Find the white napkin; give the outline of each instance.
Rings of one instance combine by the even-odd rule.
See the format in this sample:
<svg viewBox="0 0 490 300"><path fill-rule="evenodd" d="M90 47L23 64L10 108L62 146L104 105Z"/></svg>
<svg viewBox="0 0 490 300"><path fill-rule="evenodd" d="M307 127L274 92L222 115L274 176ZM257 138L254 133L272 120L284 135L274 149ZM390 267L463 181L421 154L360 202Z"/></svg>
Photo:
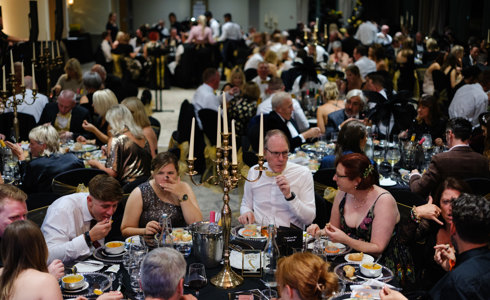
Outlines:
<svg viewBox="0 0 490 300"><path fill-rule="evenodd" d="M111 266L105 271L108 272L118 273L119 269L120 269L120 265L119 264L115 264Z"/></svg>
<svg viewBox="0 0 490 300"><path fill-rule="evenodd" d="M75 266L77 270L77 272L82 273L96 272L104 267L104 263L96 260L87 260L88 263L83 262L85 261L78 262Z"/></svg>
<svg viewBox="0 0 490 300"><path fill-rule="evenodd" d="M387 286L391 288L393 288L393 286L388 284L384 282L379 281L375 279L370 279L367 281L362 285L351 285L350 287L352 292L351 293L351 298L355 298L359 296L360 295L357 295L362 293L362 295L367 296L369 295L372 299L380 299L379 294L380 290L372 287L379 287L381 288L386 285Z"/></svg>

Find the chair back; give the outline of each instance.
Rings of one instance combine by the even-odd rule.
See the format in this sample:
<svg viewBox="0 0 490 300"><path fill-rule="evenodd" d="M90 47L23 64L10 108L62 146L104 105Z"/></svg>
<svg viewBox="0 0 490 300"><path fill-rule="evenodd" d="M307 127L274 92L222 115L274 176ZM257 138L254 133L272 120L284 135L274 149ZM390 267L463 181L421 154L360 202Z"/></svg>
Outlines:
<svg viewBox="0 0 490 300"><path fill-rule="evenodd" d="M23 113L18 113L17 115L19 127L19 141L16 142L25 141L29 141L29 133L36 125L35 118L31 115ZM0 133L4 134L5 136L9 138L11 134L11 130L13 127L14 115L13 111L8 113L1 114L0 121Z"/></svg>
<svg viewBox="0 0 490 300"><path fill-rule="evenodd" d="M27 214L27 219L31 220L33 222L40 227L42 226L43 222L47 212L49 205L41 207L35 209L29 210Z"/></svg>
<svg viewBox="0 0 490 300"><path fill-rule="evenodd" d="M28 211L38 209L38 208L51 205L54 201L60 197L60 195L56 193L41 192L39 193L33 193L29 194L26 203Z"/></svg>
<svg viewBox="0 0 490 300"><path fill-rule="evenodd" d="M157 137L157 141L158 141L161 129L161 125L159 121L155 118L151 116L149 116L149 118L151 126Z"/></svg>
<svg viewBox="0 0 490 300"><path fill-rule="evenodd" d="M316 215L314 221L313 219L313 224L317 224L321 228L325 227L325 226L330 219L331 211L333 205L319 194L315 191L315 195Z"/></svg>
<svg viewBox="0 0 490 300"><path fill-rule="evenodd" d="M80 189L82 183L88 189L88 184L91 179L97 175L102 174L107 174L103 171L98 169L90 168L78 168L76 169L70 170L59 174L53 178L52 187L53 192L60 195L65 195L74 193L79 192L83 192Z"/></svg>
<svg viewBox="0 0 490 300"><path fill-rule="evenodd" d="M322 194L327 187L332 187L336 189L338 188L336 183L333 179L334 174L335 176L336 169L334 168L323 168L325 169L321 169L317 170L313 176L315 191Z"/></svg>
<svg viewBox="0 0 490 300"><path fill-rule="evenodd" d="M198 113L203 127L203 131L209 140L210 144L210 145L214 146L216 145L217 135L217 111L210 109L202 109L198 111Z"/></svg>
<svg viewBox="0 0 490 300"><path fill-rule="evenodd" d="M463 180L469 185L472 190L472 193L476 195L482 196L486 196L490 194L490 178L468 178Z"/></svg>

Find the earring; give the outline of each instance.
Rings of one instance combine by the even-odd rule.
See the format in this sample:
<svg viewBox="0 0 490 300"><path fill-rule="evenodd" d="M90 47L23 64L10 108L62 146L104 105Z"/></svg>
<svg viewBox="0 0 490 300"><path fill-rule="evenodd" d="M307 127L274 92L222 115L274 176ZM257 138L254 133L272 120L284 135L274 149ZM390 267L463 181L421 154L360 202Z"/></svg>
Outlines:
<svg viewBox="0 0 490 300"><path fill-rule="evenodd" d="M355 187L356 191L358 189L358 185L356 185Z"/></svg>

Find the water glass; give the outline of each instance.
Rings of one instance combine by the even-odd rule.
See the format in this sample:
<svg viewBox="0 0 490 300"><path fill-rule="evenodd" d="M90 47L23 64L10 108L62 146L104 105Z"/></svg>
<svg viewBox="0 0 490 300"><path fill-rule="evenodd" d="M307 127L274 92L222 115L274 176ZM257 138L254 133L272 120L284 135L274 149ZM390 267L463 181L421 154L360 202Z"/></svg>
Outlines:
<svg viewBox="0 0 490 300"><path fill-rule="evenodd" d="M187 284L190 288L195 290L196 297L199 298L199 290L203 288L207 285L207 279L204 265L200 263L194 263L189 266L189 268L187 278Z"/></svg>
<svg viewBox="0 0 490 300"><path fill-rule="evenodd" d="M269 300L273 298L278 298L278 294L276 290L269 288L270 289L265 289L260 292L265 296L261 299L264 300Z"/></svg>

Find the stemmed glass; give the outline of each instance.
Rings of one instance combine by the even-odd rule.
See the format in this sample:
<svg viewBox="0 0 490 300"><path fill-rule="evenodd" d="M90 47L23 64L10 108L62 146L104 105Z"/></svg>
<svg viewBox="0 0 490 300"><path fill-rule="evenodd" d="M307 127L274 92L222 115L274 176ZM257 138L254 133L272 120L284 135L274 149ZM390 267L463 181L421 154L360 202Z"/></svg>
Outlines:
<svg viewBox="0 0 490 300"><path fill-rule="evenodd" d="M394 165L400 160L401 156L400 150L397 148L391 148L387 150L386 157L391 166L391 174L392 179L396 179L396 175L394 171Z"/></svg>
<svg viewBox="0 0 490 300"><path fill-rule="evenodd" d="M207 283L207 279L204 265L200 263L194 263L189 266L189 268L187 278L187 284L190 288L195 290L196 297L199 297L199 290L205 287Z"/></svg>
<svg viewBox="0 0 490 300"><path fill-rule="evenodd" d="M384 161L384 149L376 147L373 151L373 158L375 162L376 162L378 166L378 171L380 167L382 162Z"/></svg>

